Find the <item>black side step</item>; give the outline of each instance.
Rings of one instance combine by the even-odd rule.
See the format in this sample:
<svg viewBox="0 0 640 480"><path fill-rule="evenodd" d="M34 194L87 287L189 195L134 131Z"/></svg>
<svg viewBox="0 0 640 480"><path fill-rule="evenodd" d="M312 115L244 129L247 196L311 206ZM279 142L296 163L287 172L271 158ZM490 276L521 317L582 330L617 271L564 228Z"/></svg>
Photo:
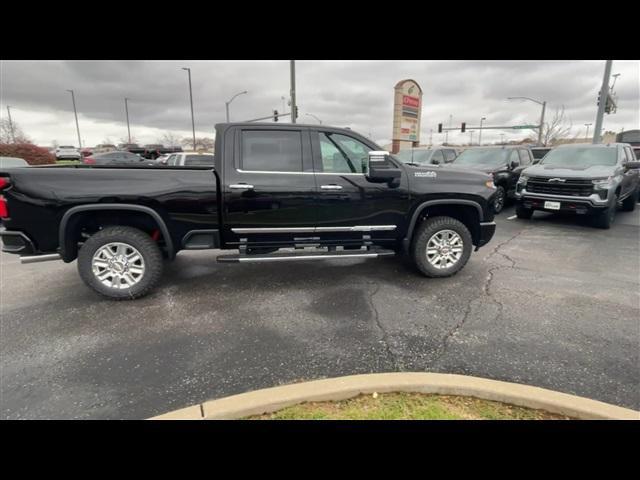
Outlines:
<svg viewBox="0 0 640 480"><path fill-rule="evenodd" d="M370 250L340 251L326 252L279 252L266 255L254 255L240 254L217 256L217 262L262 262L319 260L349 258L375 258L395 255L394 250L378 249L372 249Z"/></svg>

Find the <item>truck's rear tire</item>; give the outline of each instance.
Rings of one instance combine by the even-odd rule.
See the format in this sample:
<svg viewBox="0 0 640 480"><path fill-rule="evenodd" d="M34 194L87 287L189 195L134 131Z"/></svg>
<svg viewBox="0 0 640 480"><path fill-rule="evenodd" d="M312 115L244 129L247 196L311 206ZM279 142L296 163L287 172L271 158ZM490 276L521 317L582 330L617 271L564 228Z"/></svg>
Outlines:
<svg viewBox="0 0 640 480"><path fill-rule="evenodd" d="M417 228L412 245L411 254L417 268L427 277L447 277L455 274L463 268L469 259L473 247L471 234L465 225L457 219L444 216L439 216L427 219Z"/></svg>
<svg viewBox="0 0 640 480"><path fill-rule="evenodd" d="M149 235L139 229L123 226L115 226L105 228L92 236L85 242L78 254L78 271L83 281L91 288L100 294L115 300L136 299L148 294L155 286L161 278L163 266L163 259L162 254L158 246Z"/></svg>

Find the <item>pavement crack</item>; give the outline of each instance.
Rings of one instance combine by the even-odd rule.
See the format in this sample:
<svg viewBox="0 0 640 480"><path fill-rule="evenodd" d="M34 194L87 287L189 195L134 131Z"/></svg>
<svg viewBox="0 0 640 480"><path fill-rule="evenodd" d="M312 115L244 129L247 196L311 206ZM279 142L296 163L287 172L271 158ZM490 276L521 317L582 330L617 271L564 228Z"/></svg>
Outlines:
<svg viewBox="0 0 640 480"><path fill-rule="evenodd" d="M396 354L392 350L389 344L388 338L389 338L388 333L382 324L380 318L378 310L374 303L373 299L380 289L380 284L377 282L372 282L375 286L375 290L368 296L368 300L372 310L374 311L374 322L381 333L381 337L380 341L383 345L388 355L391 359L393 363L395 371L402 371Z"/></svg>
<svg viewBox="0 0 640 480"><path fill-rule="evenodd" d="M504 309L504 305L491 292L491 286L496 272L505 268L516 268L517 262L507 254L501 251L502 248L517 238L528 229L522 229L506 240L497 245L490 254L486 256L483 260L489 262L494 255L499 255L510 262L510 266L494 265L489 268L487 272L487 276L481 288L481 293L468 301L462 319L447 332L436 352L434 363L438 361L446 352L451 338L457 334L466 323L472 311L472 303L477 300L483 297L487 297L498 306L498 313L491 321L495 321L502 317Z"/></svg>

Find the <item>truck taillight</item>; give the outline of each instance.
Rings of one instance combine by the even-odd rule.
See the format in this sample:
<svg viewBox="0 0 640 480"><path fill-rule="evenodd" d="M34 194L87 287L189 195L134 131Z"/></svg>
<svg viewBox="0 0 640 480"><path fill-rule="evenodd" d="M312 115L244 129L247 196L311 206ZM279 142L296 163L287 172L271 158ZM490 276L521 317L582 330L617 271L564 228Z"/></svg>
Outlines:
<svg viewBox="0 0 640 480"><path fill-rule="evenodd" d="M10 185L10 182L8 177L0 177L0 190L2 190L6 188Z"/></svg>
<svg viewBox="0 0 640 480"><path fill-rule="evenodd" d="M8 213L8 209L6 200L4 196L0 195L0 218L5 219L9 217Z"/></svg>

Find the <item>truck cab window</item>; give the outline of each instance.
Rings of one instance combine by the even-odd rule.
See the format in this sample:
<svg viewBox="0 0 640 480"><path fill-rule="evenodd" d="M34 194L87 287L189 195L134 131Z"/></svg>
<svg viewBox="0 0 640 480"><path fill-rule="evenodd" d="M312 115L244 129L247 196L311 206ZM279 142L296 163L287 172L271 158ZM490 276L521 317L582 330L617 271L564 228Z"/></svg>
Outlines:
<svg viewBox="0 0 640 480"><path fill-rule="evenodd" d="M366 173L368 154L371 149L363 143L349 136L338 134L327 134L327 136L347 158L352 166L350 172L355 173Z"/></svg>
<svg viewBox="0 0 640 480"><path fill-rule="evenodd" d="M322 161L322 172L343 173L356 173L356 168L353 163L346 154L342 152L330 138L324 133L320 133L319 137Z"/></svg>
<svg viewBox="0 0 640 480"><path fill-rule="evenodd" d="M241 159L241 168L246 171L265 171L302 172L302 144L301 133L297 131L275 130L244 130L242 134Z"/></svg>

